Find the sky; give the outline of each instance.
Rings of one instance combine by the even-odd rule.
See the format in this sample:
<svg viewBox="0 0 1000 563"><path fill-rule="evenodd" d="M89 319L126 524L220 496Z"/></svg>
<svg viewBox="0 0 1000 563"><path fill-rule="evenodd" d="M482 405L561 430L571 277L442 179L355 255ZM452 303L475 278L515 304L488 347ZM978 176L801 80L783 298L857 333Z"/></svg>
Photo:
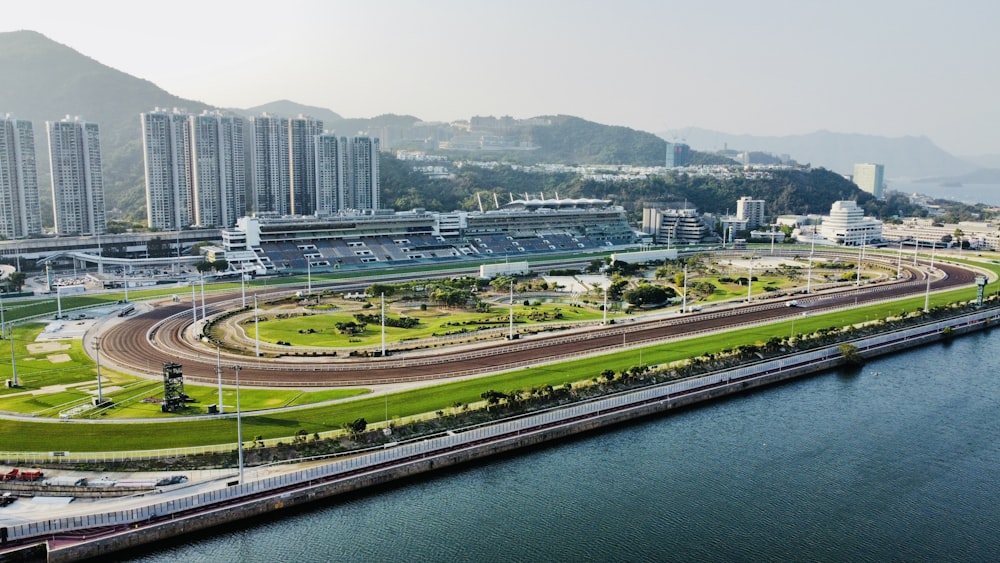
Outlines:
<svg viewBox="0 0 1000 563"><path fill-rule="evenodd" d="M0 20L0 31L31 29L114 68L151 81L175 95L222 107L247 108L282 99L328 108L345 117L369 117L389 113L413 115L426 121L451 121L477 115L526 117L561 114L653 132L697 127L734 134L791 135L824 130L885 136L926 136L946 150L960 156L1000 154L1000 72L996 71L1000 52L1000 3L993 0L739 0L492 0L394 0L172 1L166 4L131 0L6 0Z"/></svg>

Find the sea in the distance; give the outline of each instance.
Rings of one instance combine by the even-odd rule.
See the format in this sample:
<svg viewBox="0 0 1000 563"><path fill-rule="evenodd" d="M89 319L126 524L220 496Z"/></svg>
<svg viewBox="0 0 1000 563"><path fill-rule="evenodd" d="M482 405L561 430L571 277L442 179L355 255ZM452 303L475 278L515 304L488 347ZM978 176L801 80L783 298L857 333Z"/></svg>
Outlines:
<svg viewBox="0 0 1000 563"><path fill-rule="evenodd" d="M830 372L511 456L434 475L394 487L206 534L180 538L127 560L149 562L226 561L255 562L353 561L372 562L425 561L855 561L1000 561L1000 353L1000 331L994 330L872 361L855 372Z"/></svg>
<svg viewBox="0 0 1000 563"><path fill-rule="evenodd" d="M994 184L965 184L948 186L935 183L909 183L889 181L886 189L902 192L908 194L916 193L938 198L951 200L966 203L981 203L1000 206L1000 185Z"/></svg>

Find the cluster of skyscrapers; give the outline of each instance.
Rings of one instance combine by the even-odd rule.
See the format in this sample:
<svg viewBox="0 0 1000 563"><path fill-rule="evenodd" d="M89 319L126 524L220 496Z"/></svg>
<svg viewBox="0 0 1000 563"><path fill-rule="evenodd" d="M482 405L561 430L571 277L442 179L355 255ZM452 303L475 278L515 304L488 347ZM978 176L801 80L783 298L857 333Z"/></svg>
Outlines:
<svg viewBox="0 0 1000 563"><path fill-rule="evenodd" d="M99 131L97 124L86 122L77 117L68 117L62 120L46 122L48 139L53 205L56 233L60 235L98 235L106 232L106 225ZM16 119L8 114L0 118L0 226L0 235L7 240L40 236L42 232L33 126L30 121Z"/></svg>
<svg viewBox="0 0 1000 563"><path fill-rule="evenodd" d="M378 139L366 137L340 137L324 132L322 121L307 117L285 118L265 114L247 120L213 111L191 116L181 110L158 110L141 114L147 194L147 214L150 228L173 230L190 226L209 227L230 227L251 208L259 215L280 216L327 215L351 211L363 212L379 209Z"/></svg>
<svg viewBox="0 0 1000 563"><path fill-rule="evenodd" d="M176 109L141 113L148 227L159 230L175 230L191 227L230 227L250 211L267 216L326 215L349 212L369 212L379 209L379 139L367 137L340 137L323 131L323 121L301 116L291 119L265 115L248 119L211 110L195 116ZM98 235L107 233L99 126L74 116L47 123L55 232L59 235ZM42 230L33 122L8 115L0 116L0 239L18 239L41 236Z"/></svg>

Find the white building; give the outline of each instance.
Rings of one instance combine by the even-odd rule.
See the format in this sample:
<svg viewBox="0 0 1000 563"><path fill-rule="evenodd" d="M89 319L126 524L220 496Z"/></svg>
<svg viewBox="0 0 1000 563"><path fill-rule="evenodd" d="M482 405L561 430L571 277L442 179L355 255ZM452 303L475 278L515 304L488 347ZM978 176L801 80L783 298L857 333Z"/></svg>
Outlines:
<svg viewBox="0 0 1000 563"><path fill-rule="evenodd" d="M746 222L749 229L765 224L765 200L753 199L748 196L743 196L737 200L736 209L736 217Z"/></svg>
<svg viewBox="0 0 1000 563"><path fill-rule="evenodd" d="M830 215L823 218L819 231L824 238L834 243L849 246L859 246L881 240L882 236L882 222L872 218L865 217L863 210L853 201L835 201L831 208Z"/></svg>
<svg viewBox="0 0 1000 563"><path fill-rule="evenodd" d="M106 224L99 128L97 124L83 121L78 118L68 117L58 122L46 122L48 135L53 207L56 231L60 235L94 235L106 233Z"/></svg>
<svg viewBox="0 0 1000 563"><path fill-rule="evenodd" d="M33 127L31 121L14 119L9 114L0 118L0 237L7 239L17 239L36 236L42 233Z"/></svg>
<svg viewBox="0 0 1000 563"><path fill-rule="evenodd" d="M290 206L290 214L295 215L311 215L317 212L317 191L316 136L323 134L323 121L300 115L288 120L288 139L290 168L289 172Z"/></svg>
<svg viewBox="0 0 1000 563"><path fill-rule="evenodd" d="M379 161L380 144L378 138L366 137L354 137L347 140L347 157L348 207L360 211L380 209L380 194Z"/></svg>
<svg viewBox="0 0 1000 563"><path fill-rule="evenodd" d="M187 113L177 109L167 110L158 108L153 111L140 114L143 136L143 152L146 190L147 222L150 228L162 230L178 230L193 224L191 197L193 189L193 181L191 167L191 136Z"/></svg>
<svg viewBox="0 0 1000 563"><path fill-rule="evenodd" d="M877 199L883 199L884 195L884 166L880 164L863 163L854 165L854 170L853 181L860 189L874 195Z"/></svg>
<svg viewBox="0 0 1000 563"><path fill-rule="evenodd" d="M237 219L246 213L246 197L247 183L244 148L244 120L239 117L225 115L219 112L204 112L201 116L190 116L192 171L194 191L192 199L194 224L201 227L232 227Z"/></svg>
<svg viewBox="0 0 1000 563"><path fill-rule="evenodd" d="M346 139L332 134L317 135L315 142L315 162L316 213L320 215L336 213L347 209L347 154Z"/></svg>
<svg viewBox="0 0 1000 563"><path fill-rule="evenodd" d="M271 213L280 216L289 215L291 211L291 189L288 127L288 119L263 114L262 116L250 118L252 137L251 163L254 192L253 208L256 213Z"/></svg>
<svg viewBox="0 0 1000 563"><path fill-rule="evenodd" d="M643 208L643 215L642 232L652 235L655 243L672 245L700 243L709 231L702 218L694 208L671 209Z"/></svg>

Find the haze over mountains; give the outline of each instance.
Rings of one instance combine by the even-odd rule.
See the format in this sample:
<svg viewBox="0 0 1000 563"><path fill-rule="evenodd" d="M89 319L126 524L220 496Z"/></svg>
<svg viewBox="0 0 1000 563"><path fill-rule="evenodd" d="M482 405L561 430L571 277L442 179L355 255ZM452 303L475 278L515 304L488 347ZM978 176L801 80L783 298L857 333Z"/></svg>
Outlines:
<svg viewBox="0 0 1000 563"><path fill-rule="evenodd" d="M44 122L73 114L100 125L108 209L144 207L144 186L139 113L159 107L181 107L194 114L213 107L203 102L180 98L143 79L115 70L70 48L33 31L0 33L0 111L34 122L41 194L46 200L50 196ZM723 149L750 150L787 154L798 162L822 166L841 173L850 173L855 162L879 162L885 164L888 177L954 176L971 172L983 167L952 156L922 137L890 138L822 132L790 137L761 137L729 135L692 128L665 132L658 138L650 133L594 123L570 116L548 116L553 126L532 132L534 143L542 147L534 154L557 162L581 164L623 164L654 165L662 162L662 140L684 140L694 148L707 151ZM409 126L421 119L407 115L385 115L372 118L345 118L331 109L301 105L287 99L251 108L229 110L246 116L258 115L263 111L291 117L304 112L324 121L327 128L348 136L365 130L375 136L383 126ZM471 116L454 116L457 121Z"/></svg>

